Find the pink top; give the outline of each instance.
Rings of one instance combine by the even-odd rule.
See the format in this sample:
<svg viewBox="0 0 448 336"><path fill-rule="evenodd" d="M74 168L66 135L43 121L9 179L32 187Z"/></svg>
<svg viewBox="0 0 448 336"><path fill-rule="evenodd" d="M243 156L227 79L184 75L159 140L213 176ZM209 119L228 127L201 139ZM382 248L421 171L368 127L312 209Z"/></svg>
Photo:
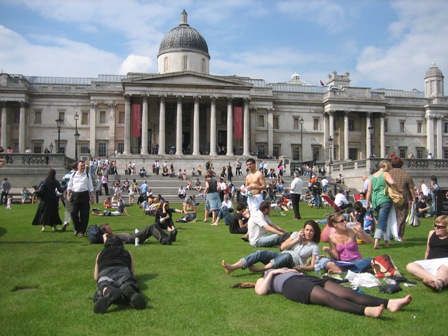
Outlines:
<svg viewBox="0 0 448 336"><path fill-rule="evenodd" d="M339 254L339 260L344 261L358 260L362 260L362 256L359 251L357 242L358 241L354 240L344 245L338 245L337 244L336 249Z"/></svg>

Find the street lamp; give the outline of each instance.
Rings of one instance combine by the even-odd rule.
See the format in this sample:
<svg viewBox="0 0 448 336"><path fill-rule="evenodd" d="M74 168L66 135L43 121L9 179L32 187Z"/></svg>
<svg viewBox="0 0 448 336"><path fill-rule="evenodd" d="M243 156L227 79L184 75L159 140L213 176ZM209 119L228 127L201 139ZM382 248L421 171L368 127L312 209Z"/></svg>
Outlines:
<svg viewBox="0 0 448 336"><path fill-rule="evenodd" d="M78 113L76 112L74 116L75 124L75 135L74 133L75 141L75 159L78 160L78 143L80 135L78 132L77 128L77 124L79 117Z"/></svg>
<svg viewBox="0 0 448 336"><path fill-rule="evenodd" d="M329 145L329 165L332 165L333 163L332 157L333 151L333 143L334 139L330 136L328 139Z"/></svg>
<svg viewBox="0 0 448 336"><path fill-rule="evenodd" d="M60 153L61 151L60 143L60 139L61 127L64 120L59 116L58 119L55 120L57 124L58 134L57 151L57 153Z"/></svg>
<svg viewBox="0 0 448 336"><path fill-rule="evenodd" d="M50 150L50 153L52 153L54 147L52 143L52 141L49 146Z"/></svg>
<svg viewBox="0 0 448 336"><path fill-rule="evenodd" d="M371 153L370 157L373 157L374 156L373 151L373 142L374 126L372 125L371 124L368 128L370 136L370 143L371 149Z"/></svg>
<svg viewBox="0 0 448 336"><path fill-rule="evenodd" d="M299 122L300 126L301 142L300 160L301 165L303 161L303 148L304 150L303 141L303 129L304 119L301 117L300 116Z"/></svg>

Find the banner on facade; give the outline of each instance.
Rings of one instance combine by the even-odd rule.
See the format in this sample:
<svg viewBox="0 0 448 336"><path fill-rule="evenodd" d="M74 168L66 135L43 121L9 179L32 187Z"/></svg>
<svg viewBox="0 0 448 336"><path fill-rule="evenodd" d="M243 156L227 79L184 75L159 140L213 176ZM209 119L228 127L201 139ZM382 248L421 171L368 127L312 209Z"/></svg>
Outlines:
<svg viewBox="0 0 448 336"><path fill-rule="evenodd" d="M135 137L140 137L141 119L141 104L132 104L132 136Z"/></svg>
<svg viewBox="0 0 448 336"><path fill-rule="evenodd" d="M235 106L234 109L234 139L242 139L243 137L243 108L239 106Z"/></svg>

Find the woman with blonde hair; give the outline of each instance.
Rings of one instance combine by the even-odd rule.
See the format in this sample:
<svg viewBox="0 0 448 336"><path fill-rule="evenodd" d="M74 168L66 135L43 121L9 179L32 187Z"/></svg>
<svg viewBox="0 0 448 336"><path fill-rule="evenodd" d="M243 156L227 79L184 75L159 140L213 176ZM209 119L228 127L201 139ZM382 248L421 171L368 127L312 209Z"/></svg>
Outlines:
<svg viewBox="0 0 448 336"><path fill-rule="evenodd" d="M374 246L375 249L380 249L379 241L380 242L384 235L385 246L390 246L389 237L386 236L387 232L387 227L389 214L393 205L392 201L388 194L384 192L387 185L401 193L401 192L396 185L394 180L389 172L392 168L391 164L388 160L384 160L379 163L379 170L370 176L371 183L369 185L366 198L368 203L368 207L370 207L378 213L378 224L375 231L374 237L375 241Z"/></svg>

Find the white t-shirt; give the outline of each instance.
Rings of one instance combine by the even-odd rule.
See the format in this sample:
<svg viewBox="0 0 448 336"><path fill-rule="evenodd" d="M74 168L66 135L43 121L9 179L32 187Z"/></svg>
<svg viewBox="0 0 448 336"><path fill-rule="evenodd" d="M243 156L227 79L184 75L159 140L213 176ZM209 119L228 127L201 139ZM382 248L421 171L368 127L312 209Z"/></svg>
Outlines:
<svg viewBox="0 0 448 336"><path fill-rule="evenodd" d="M248 222L248 229L249 239L250 245L255 246L257 242L261 237L265 236L268 231L267 231L265 227L266 225L270 225L273 223L265 216L264 216L262 212L258 210L252 214L252 212Z"/></svg>
<svg viewBox="0 0 448 336"><path fill-rule="evenodd" d="M292 181L291 185L291 189L290 193L296 194L300 194L302 193L303 183L302 179L301 179L298 177L297 177Z"/></svg>
<svg viewBox="0 0 448 336"><path fill-rule="evenodd" d="M349 202L345 196L344 194L339 193L335 196L335 200L334 203L339 207L340 207L344 204L349 204Z"/></svg>

